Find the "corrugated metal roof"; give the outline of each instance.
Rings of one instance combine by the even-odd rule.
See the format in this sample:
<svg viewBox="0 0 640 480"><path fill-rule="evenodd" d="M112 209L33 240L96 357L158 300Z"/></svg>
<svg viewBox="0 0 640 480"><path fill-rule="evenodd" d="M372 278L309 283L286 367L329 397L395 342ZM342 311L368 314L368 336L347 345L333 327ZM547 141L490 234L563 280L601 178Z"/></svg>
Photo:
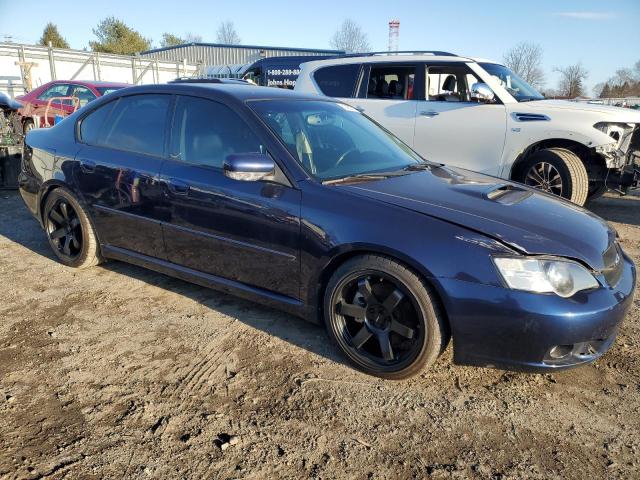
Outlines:
<svg viewBox="0 0 640 480"><path fill-rule="evenodd" d="M209 66L220 65L245 64L263 58L276 56L317 55L339 55L345 53L337 50L327 50L264 46L246 45L230 45L210 43L190 43L171 47L167 47L141 52L141 56L173 61L177 62L185 59L190 63L200 64Z"/></svg>

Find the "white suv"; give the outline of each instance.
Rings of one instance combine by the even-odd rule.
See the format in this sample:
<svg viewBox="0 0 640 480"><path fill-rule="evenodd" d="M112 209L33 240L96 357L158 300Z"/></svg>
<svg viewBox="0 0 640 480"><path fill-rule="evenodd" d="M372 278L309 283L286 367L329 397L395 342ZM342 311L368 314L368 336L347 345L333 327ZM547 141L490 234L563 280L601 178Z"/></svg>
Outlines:
<svg viewBox="0 0 640 480"><path fill-rule="evenodd" d="M423 156L431 160L525 183L564 197L580 205L610 188L625 194L630 187L637 187L640 176L640 112L628 109L557 100L546 100L532 87L504 66L494 62L457 56L446 52L402 52L341 57L304 63L294 90L341 98L394 133Z"/></svg>

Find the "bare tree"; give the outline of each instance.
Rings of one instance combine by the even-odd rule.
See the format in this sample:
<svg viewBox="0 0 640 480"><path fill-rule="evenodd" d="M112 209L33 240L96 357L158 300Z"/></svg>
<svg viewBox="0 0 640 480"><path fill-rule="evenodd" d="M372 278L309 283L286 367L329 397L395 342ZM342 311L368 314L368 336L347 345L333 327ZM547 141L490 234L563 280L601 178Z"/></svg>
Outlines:
<svg viewBox="0 0 640 480"><path fill-rule="evenodd" d="M232 45L240 44L241 40L238 34L232 21L223 21L219 26L216 39L218 43Z"/></svg>
<svg viewBox="0 0 640 480"><path fill-rule="evenodd" d="M545 81L545 76L542 67L543 50L539 45L529 42L521 42L506 52L503 57L505 65L528 83L538 89L544 85Z"/></svg>
<svg viewBox="0 0 640 480"><path fill-rule="evenodd" d="M330 40L330 45L335 49L344 51L348 53L361 52L366 52L370 51L370 47L366 33L361 28L356 22L350 19L346 19L336 31Z"/></svg>
<svg viewBox="0 0 640 480"><path fill-rule="evenodd" d="M592 89L592 96L594 97L605 98L608 93L609 89L609 87L608 83L604 82L600 82L596 84L595 84Z"/></svg>
<svg viewBox="0 0 640 480"><path fill-rule="evenodd" d="M188 32L190 33L186 33L185 38L185 43L202 43L203 39L201 35L195 34Z"/></svg>
<svg viewBox="0 0 640 480"><path fill-rule="evenodd" d="M570 98L574 98L585 93L585 87L584 83L588 75L588 71L579 63L565 67L557 67L553 70L559 73L560 77L558 85L558 90L560 95Z"/></svg>

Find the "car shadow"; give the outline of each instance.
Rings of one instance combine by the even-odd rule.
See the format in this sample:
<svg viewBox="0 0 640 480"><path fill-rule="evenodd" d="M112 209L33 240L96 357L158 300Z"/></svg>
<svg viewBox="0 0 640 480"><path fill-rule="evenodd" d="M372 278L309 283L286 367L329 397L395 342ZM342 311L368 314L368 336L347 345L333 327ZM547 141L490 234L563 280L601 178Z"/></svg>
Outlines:
<svg viewBox="0 0 640 480"><path fill-rule="evenodd" d="M594 213L608 221L626 224L634 226L640 226L640 192L636 191L624 196L620 196L615 193L610 193L596 200L587 203L586 207Z"/></svg>
<svg viewBox="0 0 640 480"><path fill-rule="evenodd" d="M251 327L278 338L298 347L337 363L348 365L339 350L332 344L323 327L282 311L265 306L208 288L199 286L188 282L127 263L116 261L108 261L99 267L121 275L125 275L190 299L203 305L211 310L235 319Z"/></svg>
<svg viewBox="0 0 640 480"><path fill-rule="evenodd" d="M16 191L8 190L4 190L0 192L0 237L4 237L26 248L39 255L52 260L56 258L47 241L45 235L36 219L32 216L23 203L21 197Z"/></svg>
<svg viewBox="0 0 640 480"><path fill-rule="evenodd" d="M235 318L247 325L332 361L347 365L339 350L332 344L326 333L324 328L293 315L236 297L130 264L116 261L108 261L98 267L121 275L125 275L194 300L221 314ZM20 245L34 253L53 261L57 261L38 222L33 218L24 205L18 193L14 191L1 191L0 196L0 236Z"/></svg>

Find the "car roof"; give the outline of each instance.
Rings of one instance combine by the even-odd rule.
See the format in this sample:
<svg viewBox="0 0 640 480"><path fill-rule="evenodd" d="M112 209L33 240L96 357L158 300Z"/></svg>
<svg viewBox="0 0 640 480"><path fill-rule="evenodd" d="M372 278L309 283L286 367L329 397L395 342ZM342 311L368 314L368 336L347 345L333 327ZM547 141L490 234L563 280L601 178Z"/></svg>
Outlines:
<svg viewBox="0 0 640 480"><path fill-rule="evenodd" d="M127 87L132 85L127 83L121 82L100 81L88 80L75 80L77 79L67 80L62 79L60 80L56 80L49 82L50 84L71 83L89 86L100 87L112 87L110 86Z"/></svg>
<svg viewBox="0 0 640 480"><path fill-rule="evenodd" d="M306 62L304 65L311 66L319 65L340 64L365 63L392 63L432 61L461 62L473 62L472 58L449 55L415 54L401 54L397 55L374 55L352 56L338 57L329 59Z"/></svg>
<svg viewBox="0 0 640 480"><path fill-rule="evenodd" d="M352 55L314 60L303 63L308 67L315 67L325 65L363 63L392 63L415 62L432 62L434 61L467 63L471 62L480 63L499 63L492 60L481 58L459 56L443 52L423 53L380 54Z"/></svg>
<svg viewBox="0 0 640 480"><path fill-rule="evenodd" d="M272 87L255 86L250 84L200 83L195 83L189 82L185 83L153 84L137 86L128 88L115 92L115 96L139 93L169 92L179 94L195 94L203 96L217 96L238 101L285 99L310 100L316 100L335 102L337 101L329 97L314 94L302 93L291 90Z"/></svg>

